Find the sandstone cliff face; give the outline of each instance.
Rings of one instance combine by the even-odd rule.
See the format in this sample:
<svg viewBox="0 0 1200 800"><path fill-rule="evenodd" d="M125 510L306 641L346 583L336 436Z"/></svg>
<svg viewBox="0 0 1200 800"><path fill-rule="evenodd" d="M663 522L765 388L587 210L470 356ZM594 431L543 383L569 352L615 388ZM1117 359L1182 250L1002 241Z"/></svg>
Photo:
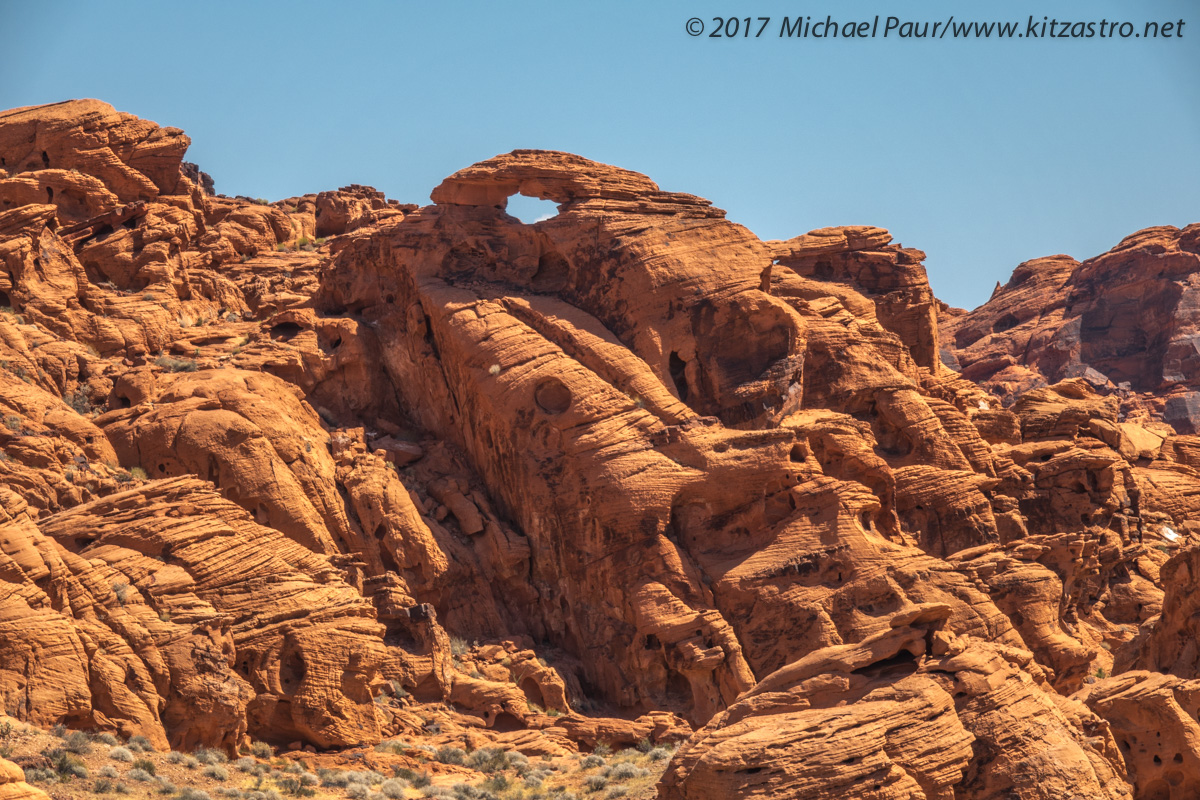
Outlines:
<svg viewBox="0 0 1200 800"><path fill-rule="evenodd" d="M1006 285L998 286L989 302L972 312L948 317L942 325L942 345L947 355L961 367L964 376L988 386L1011 400L1028 388L1080 376L1097 386L1121 387L1124 391L1167 395L1168 420L1182 433L1197 433L1193 419L1196 408L1193 388L1200 379L1196 349L1195 276L1200 266L1200 225L1191 225L1181 230L1168 226L1145 229L1125 238L1113 250L1080 263L1065 255L1038 259L1019 265Z"/></svg>
<svg viewBox="0 0 1200 800"><path fill-rule="evenodd" d="M440 726L472 746L516 744L539 753L690 737L659 787L661 797L1159 797L1181 785L1122 743L1150 718L1131 714L1107 673L1197 675L1188 594L1199 537L1200 440L1163 422L1188 380L1185 368L1120 390L1107 379L1141 366L1160 339L1137 335L1139 301L1190 281L1197 262L1193 228L1145 233L1083 266L1058 258L1021 266L1010 285L972 315L941 312L915 250L868 226L825 229L765 243L700 197L662 190L646 176L563 153L515 150L450 175L421 209L358 185L268 204L213 195L198 169L182 167L187 137L89 100L0 113L0 475L0 699L21 720L144 735L157 747L239 746L249 737L335 749ZM528 226L504 212L514 193L554 200L559 215ZM1178 304L1162 352L1176 352L1188 325ZM1111 317L1129 341L1107 346L1090 333ZM1151 276L1120 290L1110 275L1162 269ZM1186 690L1146 683L1156 703ZM1072 345L1058 334L1087 317Z"/></svg>

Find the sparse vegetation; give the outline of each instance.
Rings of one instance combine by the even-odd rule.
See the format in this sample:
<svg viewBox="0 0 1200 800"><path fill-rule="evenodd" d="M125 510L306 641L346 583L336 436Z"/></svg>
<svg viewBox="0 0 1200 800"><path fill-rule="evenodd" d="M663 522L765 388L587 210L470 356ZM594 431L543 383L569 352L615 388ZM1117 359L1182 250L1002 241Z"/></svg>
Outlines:
<svg viewBox="0 0 1200 800"><path fill-rule="evenodd" d="M201 747L195 750L193 754L194 758L201 764L208 765L223 764L228 762L228 758L223 751Z"/></svg>
<svg viewBox="0 0 1200 800"><path fill-rule="evenodd" d="M171 373L186 372L194 372L198 370L198 365L194 360L182 359L166 356L156 358L155 364Z"/></svg>
<svg viewBox="0 0 1200 800"><path fill-rule="evenodd" d="M79 755L87 755L91 750L91 743L87 734L81 731L72 731L64 737L63 748L69 752Z"/></svg>
<svg viewBox="0 0 1200 800"><path fill-rule="evenodd" d="M74 391L69 393L63 397L64 401L74 410L81 415L90 415L93 409L93 406L89 398L83 385L78 385Z"/></svg>
<svg viewBox="0 0 1200 800"><path fill-rule="evenodd" d="M124 606L129 599L131 587L128 583L121 581L113 584L111 588L119 604ZM110 758L117 760L127 760L132 761L132 755L131 750L123 747L115 747L112 751L122 751L131 757L128 759L120 758L114 755L110 752ZM131 749L141 749L131 743Z"/></svg>
<svg viewBox="0 0 1200 800"><path fill-rule="evenodd" d="M210 764L204 768L201 774L207 778L218 781L225 781L229 779L229 772L225 767L219 764Z"/></svg>
<svg viewBox="0 0 1200 800"><path fill-rule="evenodd" d="M466 752L461 748L450 746L443 746L437 750L435 757L438 762L445 764L452 764L461 765L465 763Z"/></svg>
<svg viewBox="0 0 1200 800"><path fill-rule="evenodd" d="M109 758L115 761L126 763L132 763L134 759L132 752L126 747L117 746L110 749L108 754ZM117 584L113 586L114 592L117 592L117 586L122 584ZM128 589L128 584L123 584L126 589ZM118 592L118 599L122 596Z"/></svg>

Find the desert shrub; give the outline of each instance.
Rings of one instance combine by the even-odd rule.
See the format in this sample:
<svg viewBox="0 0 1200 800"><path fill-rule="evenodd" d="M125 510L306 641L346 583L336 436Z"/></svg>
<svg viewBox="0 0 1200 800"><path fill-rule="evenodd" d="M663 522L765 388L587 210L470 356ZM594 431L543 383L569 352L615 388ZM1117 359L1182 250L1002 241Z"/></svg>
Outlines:
<svg viewBox="0 0 1200 800"><path fill-rule="evenodd" d="M114 779L119 778L119 773L116 768L110 765L105 765L98 770L98 775L103 778Z"/></svg>
<svg viewBox="0 0 1200 800"><path fill-rule="evenodd" d="M463 749L451 746L443 746L437 750L435 757L440 763L447 764L463 765L465 760L466 753Z"/></svg>
<svg viewBox="0 0 1200 800"><path fill-rule="evenodd" d="M121 581L112 584L112 590L119 604L123 606L129 600L130 586L127 582ZM135 747L130 747L129 750L140 749Z"/></svg>
<svg viewBox="0 0 1200 800"><path fill-rule="evenodd" d="M77 386L75 390L61 397L77 414L87 415L91 413L91 402L88 397L88 393L83 386Z"/></svg>
<svg viewBox="0 0 1200 800"><path fill-rule="evenodd" d="M590 775L584 781L584 785L587 790L591 792L597 792L606 788L608 783L608 779L600 775Z"/></svg>
<svg viewBox="0 0 1200 800"><path fill-rule="evenodd" d="M250 749L251 754L258 758L267 759L274 757L274 749L268 744L261 741L256 741L251 744Z"/></svg>
<svg viewBox="0 0 1200 800"><path fill-rule="evenodd" d="M58 773L52 769L32 768L25 769L25 780L29 783L53 783L58 781Z"/></svg>
<svg viewBox="0 0 1200 800"><path fill-rule="evenodd" d="M108 757L115 761L126 763L132 763L134 758L130 750L125 747L117 746L109 749Z"/></svg>
<svg viewBox="0 0 1200 800"><path fill-rule="evenodd" d="M233 764L234 768L243 773L251 773L258 764L257 760L255 758L248 756L244 756L237 759Z"/></svg>
<svg viewBox="0 0 1200 800"><path fill-rule="evenodd" d="M163 356L155 360L156 365L172 373L185 372L194 372L199 368L195 361L185 359L181 359L167 356Z"/></svg>
<svg viewBox="0 0 1200 800"><path fill-rule="evenodd" d="M612 787L605 796L605 800L617 800L626 796L628 790L624 787Z"/></svg>
<svg viewBox="0 0 1200 800"><path fill-rule="evenodd" d="M211 800L211 796L207 792L191 787L184 787L178 794L179 800Z"/></svg>
<svg viewBox="0 0 1200 800"><path fill-rule="evenodd" d="M173 794L178 791L177 787L170 781L164 778L160 777L156 779L157 783L157 791L161 794Z"/></svg>
<svg viewBox="0 0 1200 800"><path fill-rule="evenodd" d="M345 788L350 782L346 773L338 770L322 769L318 772L322 787L331 788Z"/></svg>
<svg viewBox="0 0 1200 800"><path fill-rule="evenodd" d="M585 770L598 767L602 767L606 764L605 760L600 754L592 753L581 760L581 769Z"/></svg>
<svg viewBox="0 0 1200 800"><path fill-rule="evenodd" d="M480 748L469 754L466 759L466 765L480 772L491 773L506 769L509 765L508 753L499 748Z"/></svg>
<svg viewBox="0 0 1200 800"><path fill-rule="evenodd" d="M466 641L460 637L452 636L450 640L451 646L451 652L453 656L458 657L465 655L468 651L469 647Z"/></svg>
<svg viewBox="0 0 1200 800"><path fill-rule="evenodd" d="M98 794L103 794L112 793L114 784L112 780L107 778L98 778L93 784L92 792Z"/></svg>
<svg viewBox="0 0 1200 800"><path fill-rule="evenodd" d="M359 783L351 783L346 788L346 795L353 800L365 800L366 797L370 790L365 784Z"/></svg>
<svg viewBox="0 0 1200 800"><path fill-rule="evenodd" d="M182 764L188 756L180 751L171 751L166 756L166 762L173 764Z"/></svg>
<svg viewBox="0 0 1200 800"><path fill-rule="evenodd" d="M402 779L398 778L392 778L384 781L380 786L379 790L382 795L390 800L397 800L406 796L406 791L408 787L408 783Z"/></svg>
<svg viewBox="0 0 1200 800"><path fill-rule="evenodd" d="M505 792L513 785L509 778L502 774L494 774L483 781L480 785L483 789L493 792Z"/></svg>
<svg viewBox="0 0 1200 800"><path fill-rule="evenodd" d="M219 750L200 747L195 750L193 755L199 763L206 765L223 764L227 762L228 758L225 753Z"/></svg>
<svg viewBox="0 0 1200 800"><path fill-rule="evenodd" d="M218 781L225 781L229 779L229 772L223 765L213 763L205 767L201 774L205 777Z"/></svg>
<svg viewBox="0 0 1200 800"><path fill-rule="evenodd" d="M127 746L134 752L153 752L154 748L146 737L139 735L135 735L128 740Z"/></svg>
<svg viewBox="0 0 1200 800"><path fill-rule="evenodd" d="M147 772L152 776L156 775L156 768L154 762L146 758L135 759L133 763L134 768L141 769Z"/></svg>
<svg viewBox="0 0 1200 800"><path fill-rule="evenodd" d="M141 782L149 782L153 780L153 776L144 769L134 768L129 771L125 776L130 780Z"/></svg>
<svg viewBox="0 0 1200 800"><path fill-rule="evenodd" d="M499 797L493 793L485 789L475 787L467 784L459 783L451 787L452 796L457 800L499 800Z"/></svg>
<svg viewBox="0 0 1200 800"><path fill-rule="evenodd" d="M220 787L215 790L215 793L219 796L229 798L243 798L243 792L237 788L229 787Z"/></svg>
<svg viewBox="0 0 1200 800"><path fill-rule="evenodd" d="M119 744L117 737L110 733L106 732L102 732L94 735L93 740L97 743L108 746L115 746Z"/></svg>
<svg viewBox="0 0 1200 800"><path fill-rule="evenodd" d="M651 761L656 762L668 759L671 757L671 752L668 748L662 747L656 747L647 752L647 758Z"/></svg>
<svg viewBox="0 0 1200 800"><path fill-rule="evenodd" d="M624 781L644 776L647 771L633 764L626 762L614 765L605 771L605 777L615 781Z"/></svg>
<svg viewBox="0 0 1200 800"><path fill-rule="evenodd" d="M72 731L65 737L62 745L65 750L78 755L87 755L91 750L91 744L87 735L81 731Z"/></svg>

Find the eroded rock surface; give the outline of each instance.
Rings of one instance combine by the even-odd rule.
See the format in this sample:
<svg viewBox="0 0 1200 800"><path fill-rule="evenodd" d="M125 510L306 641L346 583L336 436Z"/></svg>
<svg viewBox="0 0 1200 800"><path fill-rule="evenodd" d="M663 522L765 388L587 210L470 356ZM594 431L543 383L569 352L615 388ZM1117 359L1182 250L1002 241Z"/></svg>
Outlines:
<svg viewBox="0 0 1200 800"><path fill-rule="evenodd" d="M1183 701L1197 669L1191 588L1200 542L1200 441L1190 428L1187 292L1200 268L1194 228L1145 230L1089 262L1054 257L1024 264L986 306L967 315L936 302L919 251L870 226L840 226L764 243L701 197L661 189L649 177L566 153L519 150L461 169L433 190L431 206L402 205L363 185L270 202L221 196L185 154L188 137L92 100L0 113L0 699L18 720L144 735L157 747L239 746L251 737L328 749L406 733L471 747L510 746L532 754L688 740L660 785L661 797L1185 797L1188 785L1121 743ZM504 211L514 193L554 200L558 216L527 225ZM1158 717L1128 707L1141 692Z"/></svg>

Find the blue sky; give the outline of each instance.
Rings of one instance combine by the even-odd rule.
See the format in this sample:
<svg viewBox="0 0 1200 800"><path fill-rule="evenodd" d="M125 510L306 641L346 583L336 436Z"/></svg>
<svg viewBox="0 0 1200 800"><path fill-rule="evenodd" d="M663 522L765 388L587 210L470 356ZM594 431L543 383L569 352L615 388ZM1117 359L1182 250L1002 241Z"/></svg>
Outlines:
<svg viewBox="0 0 1200 800"><path fill-rule="evenodd" d="M0 54L0 109L88 96L189 133L194 141L189 157L214 176L218 192L276 198L355 183L368 183L405 202L427 203L429 192L445 175L476 161L519 147L561 149L647 173L664 188L704 195L763 238L785 238L830 224L871 224L889 228L900 243L925 250L934 292L953 305L975 307L1025 259L1062 252L1082 259L1100 253L1142 226L1200 222L1200 7L1192 0L1149 2L752 2L235 2L0 2L8 35ZM783 15L845 21L895 14L915 21L1028 19L1149 21L1186 20L1182 37L1168 40L781 40L776 36ZM763 38L726 40L687 36L687 19L725 16L731 10L773 18Z"/></svg>

